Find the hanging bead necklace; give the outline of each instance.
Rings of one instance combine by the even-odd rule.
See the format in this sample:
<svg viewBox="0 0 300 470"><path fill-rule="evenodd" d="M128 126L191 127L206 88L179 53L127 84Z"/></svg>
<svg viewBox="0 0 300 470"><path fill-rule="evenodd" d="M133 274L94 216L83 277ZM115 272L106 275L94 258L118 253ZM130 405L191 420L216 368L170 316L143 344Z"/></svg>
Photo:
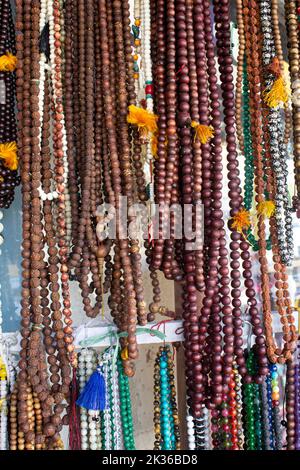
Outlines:
<svg viewBox="0 0 300 470"><path fill-rule="evenodd" d="M237 406L236 393L235 389L236 387L235 376L234 371L232 371L231 378L231 380L229 384L229 398L230 396L229 405L229 409L230 429L232 446L231 447L232 450L239 450L238 441L238 429L237 410Z"/></svg>
<svg viewBox="0 0 300 470"><path fill-rule="evenodd" d="M72 238L69 267L79 282L85 313L93 318L101 311L104 316L104 294L109 291L108 303L114 320L120 330L128 332L128 339L121 342L125 358L128 351L128 360L123 358L126 375L134 375L134 369L131 361L137 357L137 346L135 337L136 323L143 325L147 322L147 313L143 290L140 245L139 240L122 236L121 227L117 227L116 236L108 238L106 232L110 221L118 220L121 209L119 196L127 196L128 209L136 202L146 203L145 178L143 170L143 154L144 138L139 131L142 126L139 115L150 117L155 125L155 117L152 113L152 88L150 83L145 83L147 110L137 107L134 77L132 71L133 64L128 1L122 2L90 1L90 7L86 9L83 1L77 0L73 4L66 2L65 40L66 50L66 73L70 79L65 84L67 94L71 97L71 106L66 99L65 107L69 185L72 220ZM135 44L142 56L140 75L147 82L151 81L150 17L150 2L140 2L135 34L142 34L142 48L139 37L135 37ZM160 290L155 270L151 269L151 277L153 289L153 302L149 305L150 319L160 310ZM130 215L124 228L135 222L136 218ZM101 207L103 203L112 205L106 214ZM146 255L149 260L149 249L146 242ZM92 293L96 294L95 303L92 299ZM87 157L82 159L82 153Z"/></svg>
<svg viewBox="0 0 300 470"><path fill-rule="evenodd" d="M16 53L15 34L11 6L9 0L4 0L1 4L0 19L1 28L0 39L0 208L8 208L14 199L14 191L16 186L20 183L20 179L17 173L18 161L16 139L15 102L15 71L17 63Z"/></svg>
<svg viewBox="0 0 300 470"><path fill-rule="evenodd" d="M233 364L233 368L234 380L235 384L234 388L236 404L236 418L237 436L238 442L237 442L239 450L243 450L244 446L244 438L243 421L243 417L242 394L242 390L241 377L238 372L238 368L236 363Z"/></svg>
<svg viewBox="0 0 300 470"><path fill-rule="evenodd" d="M234 229L234 225L232 222L231 227L232 231L231 236L232 241L230 245L232 262L230 264L231 269L233 305L234 323L235 351L240 374L246 377L249 382L253 380L258 382L262 382L262 376L268 374L265 341L262 335L262 330L257 307L257 302L255 296L254 283L252 279L252 269L249 250L249 245ZM228 164L229 193L232 221L240 213L241 207L240 184L234 129L234 114L229 103L232 103L233 97L232 59L230 50L229 19L229 3L226 1L221 10L220 5L215 1L215 20L218 26L217 33L217 45L218 57L221 75L222 89L222 93L226 114L225 127L228 152L227 160ZM239 272L239 246L241 250L243 273L246 290L245 292L250 306L249 311L254 334L259 361L259 367L255 376L251 377L251 374L247 373L242 345L241 312Z"/></svg>
<svg viewBox="0 0 300 470"><path fill-rule="evenodd" d="M131 401L130 393L129 382L128 376L125 375L122 366L122 362L119 357L117 364L119 376L119 384L120 402L121 418L123 434L124 448L127 450L135 450L135 445L134 434Z"/></svg>
<svg viewBox="0 0 300 470"><path fill-rule="evenodd" d="M299 356L299 352L298 354L297 361L295 361L295 372L294 376L295 386L295 403L294 410L295 432L295 436L294 440L295 446L295 450L299 450L300 448L300 377Z"/></svg>
<svg viewBox="0 0 300 470"><path fill-rule="evenodd" d="M300 120L299 93L300 89L299 74L299 47L297 26L297 16L296 1L292 0L285 0L285 16L286 28L288 36L288 50L289 68L291 80L292 94L292 115L293 137L294 168L295 176L296 197L297 199L295 206L297 209L300 195L300 165L299 161L300 157L300 139L299 126Z"/></svg>
<svg viewBox="0 0 300 470"><path fill-rule="evenodd" d="M261 427L260 404L259 395L258 384L250 383L244 383L244 396L245 418L245 442L247 450L256 450L261 449ZM255 357L252 349L249 353L247 360L247 365L250 372L255 373Z"/></svg>
<svg viewBox="0 0 300 470"><path fill-rule="evenodd" d="M268 123L270 151L274 173L274 184L276 184L275 205L276 206L275 213L279 248L282 262L287 265L291 263L293 256L292 225L291 210L289 204L289 199L287 187L287 156L286 149L281 132L282 127L281 123L280 110L276 107L270 107L268 115ZM261 2L260 6L261 28L263 36L262 51L262 65L267 70L274 61L276 57L276 53L275 42L278 47L278 40L277 35L273 37L271 8L269 2ZM274 80L268 76L266 83L266 90L274 85ZM273 22L273 27L275 31L275 25Z"/></svg>
<svg viewBox="0 0 300 470"><path fill-rule="evenodd" d="M18 421L19 431L24 433L25 449L38 448L56 448L61 446L60 431L68 417L61 417L65 407L62 403L68 396L71 381L70 372L70 361L75 365L75 359L72 333L68 273L66 262L67 251L65 239L64 166L63 161L65 150L63 135L63 123L61 97L61 53L59 37L61 11L59 2L34 1L17 2L17 46L18 62L23 73L17 81L17 91L19 118L18 144L22 162L23 228L23 281L21 318L21 330L22 338L17 386L18 400ZM40 402L41 412L39 426L30 427L27 418L28 408L26 404L28 395ZM55 165L53 172L58 196L57 200L41 198L40 187L48 194L51 189L52 172L49 166L51 159L49 148L50 137L54 141L53 154ZM53 65L49 74L45 66L45 46L48 40L39 42L40 34L44 34L45 17L49 20L50 61ZM48 262L45 261L45 249L48 253ZM50 132L49 122L52 118L52 125ZM47 369L49 364L49 376Z"/></svg>
<svg viewBox="0 0 300 470"><path fill-rule="evenodd" d="M154 413L155 435L155 443L154 448L157 450L161 449L164 450L180 449L180 440L178 414L176 399L176 393L174 381L174 364L172 358L172 353L169 346L160 347L155 363L154 376L154 405L155 409Z"/></svg>
<svg viewBox="0 0 300 470"><path fill-rule="evenodd" d="M100 438L99 439L100 427L99 420L93 416L89 415L88 410L80 406L80 417L81 439L81 450L96 450L100 448L99 444ZM83 349L79 356L78 367L79 389L79 393L81 393L94 370L95 370L97 363L96 353L91 349L87 350ZM95 426L96 431L95 435L99 438L97 440L91 433L91 426Z"/></svg>
<svg viewBox="0 0 300 470"><path fill-rule="evenodd" d="M102 435L102 449L111 450L118 450L123 448L123 439L121 419L121 409L122 403L120 402L119 389L119 372L117 368L113 368L113 356L114 350L111 348L104 352L101 357L100 361L104 363L104 375L106 386L106 392L107 408L101 413Z"/></svg>
<svg viewBox="0 0 300 470"><path fill-rule="evenodd" d="M285 391L286 395L286 409L287 435L287 450L295 450L295 417L294 413L295 407L295 368L294 364L292 360L288 361L287 360L286 381Z"/></svg>
<svg viewBox="0 0 300 470"><path fill-rule="evenodd" d="M257 208L259 212L259 204L263 202L264 197L263 195L265 185L263 175L263 163L261 150L265 130L263 118L262 104L258 95L255 91L257 87L256 83L260 83L259 42L255 38L255 34L258 34L258 24L257 20L259 13L254 5L245 5L245 27L246 43L250 46L246 48L247 56L247 71L249 80L251 125L255 168L255 176ZM267 271L266 246L264 216L261 214L258 219L258 234L261 242L259 253L261 268L261 273L264 319L264 323L266 331L266 338L269 359L273 362L280 361L284 362L291 355L290 351L293 347L295 334L291 309L288 307L288 317L283 316L283 321L285 324L285 331L289 330L289 335L286 331L283 338L287 342L284 347L283 352L280 348L276 347L272 332L271 306L270 301L269 278ZM277 241L273 237L273 256L275 263L275 271L279 270L278 278L279 280L281 275L286 283L286 277L284 273L284 267L280 262L277 245ZM270 165L267 175L266 181L268 193L271 200L273 195L272 184L272 173ZM271 219L270 224L271 236L275 237L275 227ZM279 313L284 316L283 309L279 302ZM281 293L277 293L279 301L281 297ZM254 50L251 54L251 46ZM266 158L269 158L267 151ZM252 28L250 33L250 23ZM249 60L253 60L250 65ZM282 283L277 285L282 287ZM254 106L256 110L254 115Z"/></svg>

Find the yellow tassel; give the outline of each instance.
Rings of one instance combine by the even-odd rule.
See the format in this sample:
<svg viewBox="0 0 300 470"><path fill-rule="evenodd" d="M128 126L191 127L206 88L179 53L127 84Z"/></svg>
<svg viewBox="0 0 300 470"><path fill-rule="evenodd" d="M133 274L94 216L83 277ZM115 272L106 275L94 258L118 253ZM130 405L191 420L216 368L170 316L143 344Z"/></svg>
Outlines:
<svg viewBox="0 0 300 470"><path fill-rule="evenodd" d="M157 132L157 121L158 117L154 114L140 107L133 105L129 105L129 112L127 116L127 122L131 124L137 125L140 131L144 134L148 135L149 132L153 134Z"/></svg>
<svg viewBox="0 0 300 470"><path fill-rule="evenodd" d="M269 91L265 90L263 94L264 100L267 105L272 108L279 106L282 103L287 103L288 99L288 93L286 87L285 82L282 76L281 76L275 80L273 84L271 89Z"/></svg>
<svg viewBox="0 0 300 470"><path fill-rule="evenodd" d="M157 134L153 134L151 140L151 151L154 158L158 157L157 156L158 144L158 139Z"/></svg>
<svg viewBox="0 0 300 470"><path fill-rule="evenodd" d="M243 233L243 231L248 229L251 225L250 217L250 213L245 209L241 209L240 211L236 213L234 217L232 217L232 229L233 229L240 233Z"/></svg>
<svg viewBox="0 0 300 470"><path fill-rule="evenodd" d="M0 380L6 380L7 377L7 373L6 369L5 364L1 356L0 357Z"/></svg>
<svg viewBox="0 0 300 470"><path fill-rule="evenodd" d="M12 54L8 52L4 55L0 56L0 71L11 72L12 72L15 70L17 63L17 57Z"/></svg>
<svg viewBox="0 0 300 470"><path fill-rule="evenodd" d="M17 147L16 142L11 142L7 143L4 143L0 144L0 156L4 161L4 165L11 170L17 170L18 166L17 149Z"/></svg>
<svg viewBox="0 0 300 470"><path fill-rule="evenodd" d="M128 348L126 345L125 347L121 352L121 358L124 360L128 360L129 357L128 352Z"/></svg>
<svg viewBox="0 0 300 470"><path fill-rule="evenodd" d="M203 145L204 144L206 143L212 138L214 134L214 130L212 126L202 125L196 122L197 121L192 121L191 123L191 127L195 129L195 141L197 137Z"/></svg>
<svg viewBox="0 0 300 470"><path fill-rule="evenodd" d="M259 202L257 211L259 215L261 215L269 219L271 217L272 217L275 211L275 205L273 201L268 200L268 201Z"/></svg>

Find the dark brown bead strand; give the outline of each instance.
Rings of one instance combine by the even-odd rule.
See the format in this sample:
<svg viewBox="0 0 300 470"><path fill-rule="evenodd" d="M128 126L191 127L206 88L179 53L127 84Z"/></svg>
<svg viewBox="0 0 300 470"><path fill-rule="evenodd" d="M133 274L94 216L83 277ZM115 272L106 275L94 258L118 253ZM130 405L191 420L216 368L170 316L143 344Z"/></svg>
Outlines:
<svg viewBox="0 0 300 470"><path fill-rule="evenodd" d="M287 432L287 450L295 450L295 414L294 416L295 410L295 366L292 360L288 360L286 367L287 367L286 374L286 385L285 389L286 395L286 410Z"/></svg>
<svg viewBox="0 0 300 470"><path fill-rule="evenodd" d="M16 142L16 124L14 108L15 108L15 72L10 72L0 71L0 80L4 83L5 91L5 102L0 104L0 143ZM15 35L11 7L9 0L4 0L1 4L0 17L1 30L0 33L0 57L8 52L14 55L16 54ZM6 167L2 159L0 159L0 208L8 208L14 199L14 191L16 186L21 182L17 172ZM19 76L22 72L18 71Z"/></svg>
<svg viewBox="0 0 300 470"><path fill-rule="evenodd" d="M273 222L270 224L271 234L273 241L273 253L274 267L277 284L276 289L284 282L286 287L284 295L285 301L281 300L283 293L280 286L276 293L278 311L281 316L281 322L283 325L283 338L284 344L283 348L279 348L276 343L273 333L272 326L272 315L270 295L270 286L268 268L268 261L266 255L266 238L264 217L260 216L258 219L258 233L260 241L259 246L259 257L261 276L263 307L263 321L265 329L267 352L269 359L273 362L283 363L291 358L291 353L295 347L296 333L288 297L287 284L287 277L285 273L285 269L280 261L277 244L278 240L278 236L274 232L275 228ZM263 147L265 141L268 146L268 133L266 132L263 120L266 116L261 95L261 85L262 81L260 75L261 53L260 54L261 45L257 38L260 39L259 32L260 25L259 10L258 5L246 2L244 6L246 50L247 56L247 70L249 78L250 100L251 127L254 157L256 196L256 203L264 202L264 192L265 188L264 175L264 166ZM282 307L284 302L286 309ZM270 177L268 183L270 185Z"/></svg>
<svg viewBox="0 0 300 470"><path fill-rule="evenodd" d="M21 412L18 416L20 431L24 433L26 450L44 447L48 449L61 447L59 432L62 428L62 413L65 406L60 406L63 400L68 399L70 380L70 361L75 361L72 331L68 278L65 220L63 150L61 89L60 14L60 4L54 0L53 7L54 28L56 40L54 46L55 75L50 86L46 78L44 90L43 117L39 112L40 73L39 28L40 1L22 1L16 3L17 11L17 27L20 31L17 49L24 78L17 81L18 114L20 126L18 146L22 160L21 174L22 178L23 224L23 269L21 323L21 333L20 370L17 383L18 395L18 406ZM40 423L35 429L26 418L24 405L32 390L33 395L39 400L41 409ZM52 188L51 182L54 176L57 184L58 202L48 199L42 202L39 192L40 186L47 194ZM51 167L50 136L53 140L55 164L53 173ZM49 253L47 263L45 259L45 250ZM54 217L54 205L56 205L56 221ZM40 131L42 139L40 149L39 140ZM65 324L62 320L62 309L64 314ZM60 300L62 294L63 310Z"/></svg>
<svg viewBox="0 0 300 470"><path fill-rule="evenodd" d="M222 92L224 107L226 137L228 154L227 158L228 162L229 194L231 213L232 218L241 207L240 184L236 147L235 128L235 117L232 108L234 104L232 66L232 60L230 52L229 2L225 0L220 2L216 1L214 4L215 8L215 14L218 19L217 37L218 57L220 68L220 76L222 84ZM250 256L247 252L249 247L247 243L242 240L239 233L231 232L231 277L233 303L235 346L235 352L241 375L247 375L246 380L251 382L251 378L246 372L245 361L243 355L242 344L242 334L240 290L239 271L239 244L242 251L242 253L246 292L248 299L249 311L256 338L256 344L259 366L259 370L257 375L254 380L261 382L261 376L267 374L267 367L266 351L259 318L255 296L254 285L252 280Z"/></svg>
<svg viewBox="0 0 300 470"><path fill-rule="evenodd" d="M118 159L116 133L114 126L112 126L111 103L111 96L109 74L109 65L110 61L107 40L107 21L106 4L104 0L100 0L99 5L100 39L102 71L103 95L103 101L106 111L105 118L106 130L111 129L107 136L107 143L110 150L110 159L112 172L113 188L115 194L121 194L122 188L120 174L120 168ZM136 302L130 264L128 240L118 240L120 251L121 264L124 271L124 279L127 296L127 302L126 309L129 313L128 338L129 345L128 347L129 357L133 359L137 357L137 347L134 341L136 326ZM124 361L125 373L131 374L131 366L129 361ZM118 216L119 206L118 198L115 200L117 216Z"/></svg>
<svg viewBox="0 0 300 470"><path fill-rule="evenodd" d="M181 153L180 158L182 162L182 172L183 178L182 193L183 203L190 204L192 203L193 194L191 190L193 186L192 174L193 168L193 138L189 124L191 119L190 114L189 75L187 51L187 36L185 18L186 11L185 2L176 2L175 8L176 34L177 65L180 72L178 79L178 113L177 120L179 128L179 133ZM197 374L198 381L194 375L196 362L192 358L193 354L197 353L197 348L199 339L196 313L197 311L197 300L195 282L193 271L194 265L194 259L193 252L185 250L183 255L184 269L186 270L185 277L185 282L183 290L183 314L185 333L186 377L187 376L188 395L190 398L187 403L191 405L194 412L197 413L197 400L194 395L200 396L203 389L201 372ZM185 239L183 243L188 243Z"/></svg>
<svg viewBox="0 0 300 470"><path fill-rule="evenodd" d="M26 429L24 425L28 419L26 411L27 389L28 374L27 371L27 350L29 342L30 328L30 250L31 245L30 238L30 197L29 195L31 187L30 162L30 150L29 141L26 135L28 127L28 120L25 121L26 111L26 105L29 112L28 104L25 100L26 84L30 75L30 24L28 24L28 13L30 19L30 10L23 0L16 0L16 6L17 56L18 60L17 79L18 129L18 151L22 152L21 169L22 195L22 211L23 215L22 230L22 277L21 326L21 330L20 371L18 375L16 390L17 392L17 406L18 412L17 417L18 421L19 431L24 433ZM27 17L25 22L25 12ZM21 73L18 72L21 68Z"/></svg>
<svg viewBox="0 0 300 470"><path fill-rule="evenodd" d="M154 103L155 111L158 116L158 140L157 157L154 164L155 171L154 178L154 182L155 202L160 205L165 203L164 193L166 173L165 167L166 161L166 105L165 94L166 66L166 49L165 14L165 9L166 3L162 0L157 0L156 17L156 25L152 19L152 32L155 26L156 34L156 45L152 51L154 55L154 49L156 52L153 62L154 78L155 84ZM162 265L164 241L162 238L162 222L160 219L159 228L159 237L154 243L152 255L152 264L155 269L159 269Z"/></svg>
<svg viewBox="0 0 300 470"><path fill-rule="evenodd" d="M65 71L64 75L65 83L64 91L65 99L65 108L64 106L66 127L67 145L68 171L68 185L70 196L72 224L72 240L74 244L76 238L78 219L78 210L79 198L77 181L76 148L73 129L74 129L76 117L76 109L74 109L75 96L74 83L73 77L76 70L76 60L74 52L74 44L76 40L75 27L73 23L72 13L76 3L72 0L66 0L65 5L65 13L64 17L65 21L65 41L64 46L65 58Z"/></svg>
<svg viewBox="0 0 300 470"><path fill-rule="evenodd" d="M194 121L199 122L199 99L196 62L195 53L194 40L193 17L193 2L187 2L186 7L186 26L188 46L189 46L187 51L188 55L189 80L190 94L190 118ZM193 205L196 205L201 202L202 176L202 155L200 141L193 139ZM203 258L203 248L202 246L194 251L195 275L195 283L198 290L200 291L204 289Z"/></svg>
<svg viewBox="0 0 300 470"><path fill-rule="evenodd" d="M298 36L299 24L297 18L297 9L295 0L285 0L285 19L288 37L288 48L289 68L291 80L291 84L299 82L299 45ZM299 128L300 120L300 110L296 100L292 100L292 114L293 136L294 171L295 173L295 182L297 194L297 207L300 200L300 126ZM298 93L297 87L294 92Z"/></svg>
<svg viewBox="0 0 300 470"><path fill-rule="evenodd" d="M131 100L135 101L134 85L131 82L131 87L126 86L126 79L130 73L131 65L131 54L124 55L124 36L122 24L122 15L121 2L113 1L113 24L115 32L115 48L117 59L119 97L117 102L118 114L117 122L119 126L120 139L119 140L121 153L120 160L120 165L123 177L124 185L124 193L127 197L128 208L132 207L134 200L130 155L130 145L128 133L127 117L128 111L128 105L131 104L123 90L127 90L131 96ZM142 325L146 325L146 306L144 301L144 297L142 281L141 258L139 251L139 245L137 240L130 240L130 254L132 266L132 275L136 297L138 322ZM129 216L128 223L134 223L136 218ZM125 25L128 34L129 24ZM125 64L129 64L127 71Z"/></svg>
<svg viewBox="0 0 300 470"><path fill-rule="evenodd" d="M200 330L199 343L200 352L205 351L206 357L203 358L203 374L208 374L209 370L213 370L212 383L213 389L206 387L207 406L211 406L210 401L215 394L213 401L220 401L222 389L220 380L221 376L221 346L220 342L221 322L221 298L219 294L218 275L218 258L221 253L220 249L224 232L219 221L221 204L220 205L221 195L222 165L220 165L220 130L216 122L212 122L214 129L213 146L209 143L201 145L203 178L202 198L204 206L205 229L204 247L207 263L207 277L205 281L205 286L203 304L199 321ZM208 108L210 99L208 85L208 60L205 53L204 19L201 4L197 1L194 5L194 30L197 73L199 94L199 122L206 125L210 125ZM216 108L214 99L212 103L212 111ZM225 275L226 262L222 268ZM205 343L205 337L207 344L204 351ZM216 170L219 175L214 175Z"/></svg>

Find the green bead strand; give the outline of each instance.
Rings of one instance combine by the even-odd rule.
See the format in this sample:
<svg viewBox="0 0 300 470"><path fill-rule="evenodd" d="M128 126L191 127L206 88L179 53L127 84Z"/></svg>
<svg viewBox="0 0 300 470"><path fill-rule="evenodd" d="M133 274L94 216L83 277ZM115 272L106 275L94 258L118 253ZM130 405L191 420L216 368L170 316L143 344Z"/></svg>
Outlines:
<svg viewBox="0 0 300 470"><path fill-rule="evenodd" d="M133 424L130 392L129 381L128 377L124 373L121 359L119 357L117 364L119 375L119 383L120 405L120 410L122 426L124 446L126 450L135 450L135 445Z"/></svg>
<svg viewBox="0 0 300 470"><path fill-rule="evenodd" d="M262 424L263 420L262 411L262 390L261 385L254 383L243 383L243 389L245 416L245 426L246 446L247 450L264 450L263 439L263 428ZM254 351L251 350L246 361L246 365L250 375L255 375L257 371L257 360Z"/></svg>
<svg viewBox="0 0 300 470"><path fill-rule="evenodd" d="M249 106L249 85L247 71L246 60L244 60L243 67L243 82L242 93L243 97L242 120L244 135L244 154L245 158L244 171L245 175L244 180L244 201L243 205L248 212L252 210L253 200L254 173L253 150L251 132L251 122ZM255 252L259 250L259 244L252 231L251 226L246 233L246 237ZM271 239L270 235L266 242L266 249L270 250L272 247ZM265 193L266 201L268 198L267 192Z"/></svg>

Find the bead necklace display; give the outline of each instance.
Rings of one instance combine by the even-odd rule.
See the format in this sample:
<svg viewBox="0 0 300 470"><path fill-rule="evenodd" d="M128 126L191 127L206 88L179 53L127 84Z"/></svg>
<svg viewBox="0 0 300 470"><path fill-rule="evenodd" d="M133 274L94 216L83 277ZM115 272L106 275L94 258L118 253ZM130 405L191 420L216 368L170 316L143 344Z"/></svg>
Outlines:
<svg viewBox="0 0 300 470"><path fill-rule="evenodd" d="M117 232L113 238L107 231L110 222L118 220L122 209L120 196L126 197L129 211L135 202L147 203L146 184L152 183L152 175L147 179L144 173L143 159L152 160L150 139L156 129L156 118L152 112L152 83L150 36L150 1L136 2L136 23L133 28L135 50L133 59L131 39L128 2L89 1L87 9L82 0L66 1L65 20L66 71L70 79L65 84L70 103L65 102L67 148L72 224L72 236L69 265L73 278L78 280L82 297L84 309L88 317L96 317L100 312L104 313L104 293L109 292L108 304L114 321L119 329L128 333L128 342L121 340L122 348L128 350L128 359L123 359L126 375L134 375L132 360L137 358L137 346L135 338L136 324L144 325L148 320L142 280L140 242L123 234L136 220L135 216L126 214L127 220L124 227L116 226ZM145 80L146 110L139 106L135 89L135 76L132 72L137 63L137 51L141 56L139 78ZM160 291L156 274L152 269L153 301L149 307L151 316L160 310ZM111 204L107 213L101 204ZM77 57L75 63L71 57Z"/></svg>
<svg viewBox="0 0 300 470"><path fill-rule="evenodd" d="M285 19L288 38L288 49L289 69L291 81L292 95L292 117L293 139L294 166L296 193L297 199L296 204L296 208L298 208L300 193L300 134L299 130L300 116L300 104L299 100L300 94L299 57L299 43L298 36L299 38L297 19L297 2L294 0L285 0L284 7L285 5Z"/></svg>
<svg viewBox="0 0 300 470"><path fill-rule="evenodd" d="M281 413L279 407L279 401L280 397L279 392L277 366L270 363L269 368L269 373L265 380L262 384L250 384L244 383L244 400L246 413L245 416L246 449L251 450L282 450L282 436ZM249 353L247 361L250 367L254 371L257 366L257 362L253 348Z"/></svg>
<svg viewBox="0 0 300 470"><path fill-rule="evenodd" d="M275 86L279 83L283 90L284 86L280 71L277 80L272 79L272 85L260 90L261 94L257 92L257 83L261 83L261 72L260 53L267 58L269 53L267 49L271 47L272 35L268 29L268 23L267 18L269 5L260 12L256 5L244 2L244 26L246 42L246 60L249 85L250 111L256 197L258 218L259 256L261 275L264 321L268 356L271 361L283 363L291 356L291 352L294 348L296 338L293 315L287 288L286 288L283 295L282 286L287 287L286 269L282 261L287 261L288 251L283 256L283 239L279 240L283 233L277 223L276 215L270 219L270 229L272 242L274 266L275 270L277 305L278 311L282 318L284 334L284 348L278 348L273 335L269 284L270 280L267 272L268 264L266 257L267 244L265 234L265 222L266 212L261 210L263 206L266 210L264 192L267 191L270 201L274 199L274 186L278 169L278 163L274 162L270 146L272 138L271 127L267 125L270 114L278 115L277 106L282 98L280 94L275 92ZM266 16L266 22L262 25L263 39L262 45L256 36L260 33L258 20L260 13ZM267 107L264 100L267 93L275 100L275 108ZM263 159L262 148L263 143L267 148ZM284 182L281 187L286 191L286 186ZM286 302L281 301L284 294ZM266 73L270 70L267 66ZM277 164L277 170L273 169ZM264 174L264 164L266 173Z"/></svg>
<svg viewBox="0 0 300 470"><path fill-rule="evenodd" d="M1 31L0 36L0 208L8 208L14 199L14 195L15 187L20 183L20 179L17 173L18 163L16 136L15 105L15 93L16 89L15 80L15 70L17 62L16 53L15 34L11 6L9 0L5 0L1 3L0 18Z"/></svg>
<svg viewBox="0 0 300 470"><path fill-rule="evenodd" d="M176 450L180 449L180 440L179 427L178 412L176 400L176 393L174 381L174 367L171 350L169 346L160 347L155 363L154 376L154 414L155 436L154 450Z"/></svg>
<svg viewBox="0 0 300 470"><path fill-rule="evenodd" d="M152 27L156 43L153 47L153 65L155 80L154 109L158 117L158 138L157 163L155 167L155 190L156 202L168 205L172 203L195 204L202 199L204 206L204 224L206 231L204 242L205 259L201 250L184 250L185 241L176 243L173 238L171 221L171 238L167 240L159 239L155 241L152 253L152 266L163 271L168 279L181 280L184 274L183 317L186 323L185 336L188 396L188 403L194 416L200 416L202 402L213 406L221 401L222 391L228 391L234 352L238 357L238 365L242 375L247 374L243 357L239 280L239 249L241 245L243 253L246 290L251 305L250 312L261 360L258 376L267 374L264 342L253 288L248 244L241 239L240 235L233 231L229 254L234 260L229 268L228 252L226 248L224 224L222 210L222 160L220 107L213 50L214 46L210 18L211 14L208 2L198 1L191 5L184 2L167 3L168 22L163 23L164 2L158 2ZM217 40L219 51L221 78L224 83L223 97L226 115L229 156L230 197L233 216L239 210L241 203L235 145L234 129L230 106L233 96L228 82L232 82L230 42L224 32L230 24L220 13L221 21L216 20L216 24L220 25ZM196 290L205 288L204 297L198 324L196 296ZM182 161L181 172L184 176L182 186L177 187L179 175L177 161ZM177 105L179 110L176 123L173 110ZM225 335L222 346L220 333L223 327ZM205 277L203 273L203 259L207 262ZM223 351L224 364L219 360ZM232 292L228 286L231 276ZM164 71L161 64L169 64ZM218 4L215 15L219 15ZM174 25L174 14L178 21ZM163 232L163 222L159 230ZM232 311L236 319L233 323ZM173 49L174 40L177 48ZM178 68L174 67L175 60Z"/></svg>
<svg viewBox="0 0 300 470"><path fill-rule="evenodd" d="M71 382L70 363L75 364L68 279L65 220L65 198L64 159L65 149L63 127L62 101L60 31L61 6L58 1L29 2L25 0L17 3L16 7L17 41L17 57L18 145L21 162L23 221L22 265L23 269L21 321L21 346L19 366L20 370L17 381L18 419L18 431L24 434L25 449L43 448L50 449L61 445L60 432L63 422L67 423L67 416L62 419L62 415L66 407L64 401L69 395L69 386ZM39 401L41 419L37 428L29 427L27 404L30 396ZM41 198L40 187L47 194L50 190L54 179L58 198ZM46 19L49 23L49 43L38 40L43 32ZM44 67L48 60L52 67ZM49 48L50 43L50 57L45 53Z"/></svg>
<svg viewBox="0 0 300 470"><path fill-rule="evenodd" d="M232 307L232 312L234 321L230 322L229 304L225 306L229 317L223 320L225 324L224 331L226 336L225 328L233 333L233 344L231 334L228 333L228 344L225 349L226 369L229 375L228 351L231 351L233 345L237 364L239 368L239 373L249 381L261 381L263 376L267 373L267 364L265 344L257 308L257 304L252 275L252 265L250 260L249 245L236 231L232 222L231 225L231 242L229 246L231 259L230 268ZM233 74L230 38L228 34L230 30L229 19L229 2L225 2L221 9L219 2L214 2L214 11L217 28L217 51L222 89L222 97L225 110L225 125L227 148L229 201L231 221L235 220L241 212L241 193L234 127L235 122L233 104ZM241 322L240 281L240 256L243 261L242 265L245 289L245 293L248 299L249 311L259 359L259 368L253 378L247 369L244 357ZM227 377L223 382L228 383L231 378Z"/></svg>
<svg viewBox="0 0 300 470"><path fill-rule="evenodd" d="M289 277L294 255L293 211L300 215L300 87L299 64L300 38L300 0L284 0L279 10L278 0L13 0L0 0L0 251L3 240L3 209L11 205L16 187L21 181L21 206L19 210L22 222L20 298L20 333L14 337L19 348L17 365L10 335L4 335L1 296L4 283L0 278L0 448L14 450L71 450L136 451L130 384L139 354L137 337L149 344L161 341L154 364L153 385L153 449L160 452L181 450L185 433L189 450L300 450L300 364L295 352L299 333L296 329L294 300L289 292ZM167 295L174 286L176 313L161 305L160 270ZM15 279L19 261L1 257L2 272ZM176 381L182 367L185 380L177 404ZM289 193L290 164L294 164L294 195ZM95 337L80 340L86 326L85 336L94 328L104 330ZM163 325L165 333L149 334L154 340L145 340L145 333ZM238 33L237 63L232 36L236 21ZM161 315L172 318L167 329ZM73 294L78 315L72 315ZM67 425L68 443L61 441ZM81 315L94 319L86 325ZM101 349L79 348L94 344ZM146 365L153 353L148 347ZM152 296L147 296L148 280ZM283 382L285 397L280 396Z"/></svg>

